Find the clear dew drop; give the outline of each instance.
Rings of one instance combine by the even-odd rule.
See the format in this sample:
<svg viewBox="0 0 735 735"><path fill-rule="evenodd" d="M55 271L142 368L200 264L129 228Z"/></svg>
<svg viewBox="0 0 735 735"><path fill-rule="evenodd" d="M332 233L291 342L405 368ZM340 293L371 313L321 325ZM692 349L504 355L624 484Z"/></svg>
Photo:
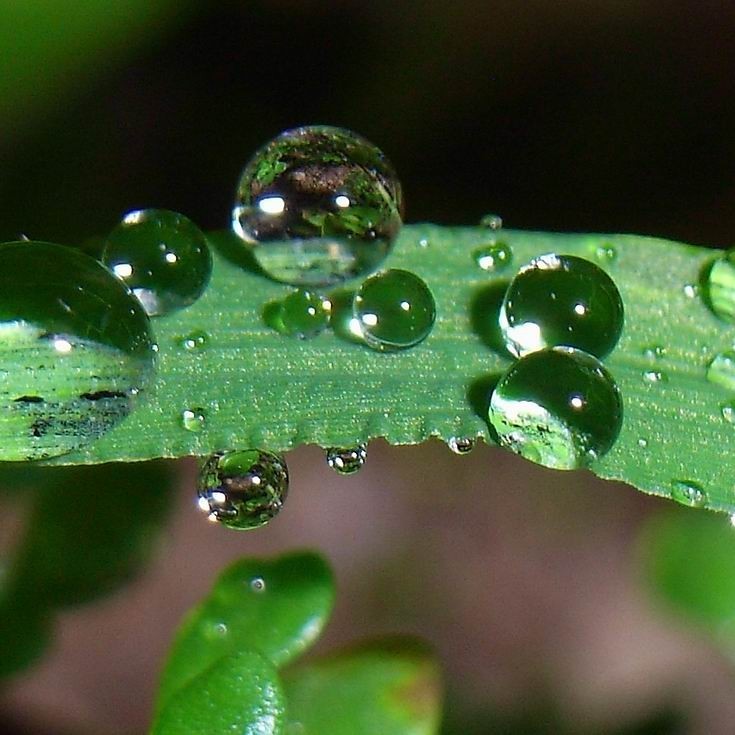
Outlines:
<svg viewBox="0 0 735 735"><path fill-rule="evenodd" d="M476 445L476 439L469 437L452 437L447 441L447 445L454 454L461 455L465 455L470 453Z"/></svg>
<svg viewBox="0 0 735 735"><path fill-rule="evenodd" d="M646 382L653 383L662 383L667 382L668 378L666 374L661 371L655 370L649 370L643 372L643 377Z"/></svg>
<svg viewBox="0 0 735 735"><path fill-rule="evenodd" d="M185 409L181 415L181 424L185 430L195 433L199 433L205 428L206 422L206 412L201 408L196 407Z"/></svg>
<svg viewBox="0 0 735 735"><path fill-rule="evenodd" d="M735 351L723 351L715 356L708 365L706 375L709 382L729 390L735 390Z"/></svg>
<svg viewBox="0 0 735 735"><path fill-rule="evenodd" d="M576 349L559 347L532 353L515 363L500 380L491 395L488 413L489 422L500 444L536 463L558 469L573 469L587 466L611 450L621 429L623 417L622 399L613 378L595 357Z"/></svg>
<svg viewBox="0 0 735 735"><path fill-rule="evenodd" d="M259 594L265 592L266 588L266 584L265 580L261 577L255 577L251 579L249 585L252 592Z"/></svg>
<svg viewBox="0 0 735 735"><path fill-rule="evenodd" d="M220 523L235 530L251 530L265 525L279 513L286 499L288 491L288 473L285 461L280 455L263 450L252 449L216 453L202 462L197 483L198 505L211 521Z"/></svg>
<svg viewBox="0 0 735 735"><path fill-rule="evenodd" d="M702 486L695 482L688 480L676 480L671 482L671 495L672 499L683 505L691 507L700 508L704 507L707 502L707 496Z"/></svg>
<svg viewBox="0 0 735 735"><path fill-rule="evenodd" d="M306 339L316 336L329 326L332 305L329 299L318 293L303 289L297 289L280 301L270 305L271 309L264 313L265 321L273 328L281 334L302 339Z"/></svg>
<svg viewBox="0 0 735 735"><path fill-rule="evenodd" d="M365 444L361 444L350 448L328 448L325 453L328 466L340 475L352 475L359 471L365 464L367 457L367 449Z"/></svg>
<svg viewBox="0 0 735 735"><path fill-rule="evenodd" d="M683 286L683 292L686 298L693 299L698 295L699 288L694 284L688 283Z"/></svg>
<svg viewBox="0 0 735 735"><path fill-rule="evenodd" d="M615 263L618 255L616 247L608 242L595 247L595 258L600 265L605 266L609 266Z"/></svg>
<svg viewBox="0 0 735 735"><path fill-rule="evenodd" d="M418 240L419 247L424 248L428 248L430 244L429 238L423 237Z"/></svg>
<svg viewBox="0 0 735 735"><path fill-rule="evenodd" d="M493 242L484 244L474 249L472 255L474 262L483 270L490 272L500 272L507 268L510 264L512 260L512 250L507 243L500 241Z"/></svg>
<svg viewBox="0 0 735 735"><path fill-rule="evenodd" d="M637 445L641 448L647 448L648 446L648 440L642 437L637 439Z"/></svg>
<svg viewBox="0 0 735 735"><path fill-rule="evenodd" d="M481 217L480 222L480 226L488 228L495 231L500 230L503 226L503 222L502 218L498 215L493 213L488 213Z"/></svg>
<svg viewBox="0 0 735 735"><path fill-rule="evenodd" d="M720 408L723 420L730 424L735 424L735 400L731 400L722 404Z"/></svg>
<svg viewBox="0 0 735 735"><path fill-rule="evenodd" d="M209 336L204 330L196 330L187 335L180 340L180 345L186 352L195 352L202 351L207 345Z"/></svg>
<svg viewBox="0 0 735 735"><path fill-rule="evenodd" d="M735 323L735 247L722 255L713 262L707 274L705 284L705 301L715 315L724 321L731 323Z"/></svg>
<svg viewBox="0 0 735 735"><path fill-rule="evenodd" d="M656 361L663 358L665 356L666 352L665 348L659 345L651 345L643 348L642 353L645 358L650 361Z"/></svg>
<svg viewBox="0 0 735 735"><path fill-rule="evenodd" d="M48 243L25 241L0 244L0 375L4 376L0 393L0 461L28 461L62 455L87 445L102 436L128 416L154 377L154 341L147 314L123 284L98 262L74 249Z"/></svg>
<svg viewBox="0 0 735 735"><path fill-rule="evenodd" d="M328 286L358 276L363 276L376 269L392 248L401 226L402 198L400 183L391 165L376 146L351 131L327 126L308 126L285 131L256 152L242 173L233 210L233 229L250 249L265 275L275 280L299 286Z"/></svg>

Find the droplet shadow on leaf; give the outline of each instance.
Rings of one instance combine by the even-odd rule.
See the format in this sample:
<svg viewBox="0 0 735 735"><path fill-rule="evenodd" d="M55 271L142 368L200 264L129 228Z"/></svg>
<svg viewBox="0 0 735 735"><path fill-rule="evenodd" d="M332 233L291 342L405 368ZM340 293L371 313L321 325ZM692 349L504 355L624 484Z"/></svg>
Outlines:
<svg viewBox="0 0 735 735"><path fill-rule="evenodd" d="M497 443L498 441L497 437L488 421L488 408L491 394L502 376L501 372L483 375L473 380L469 385L467 389L467 399L474 413L484 421L489 427L492 440Z"/></svg>
<svg viewBox="0 0 735 735"><path fill-rule="evenodd" d="M470 316L472 329L487 347L504 357L509 357L500 328L498 319L503 299L509 284L509 280L498 280L482 286L472 294L470 305Z"/></svg>
<svg viewBox="0 0 735 735"><path fill-rule="evenodd" d="M267 277L258 264L251 250L246 243L241 240L235 233L228 230L215 231L207 234L208 243L223 257L235 265L249 272L262 277Z"/></svg>

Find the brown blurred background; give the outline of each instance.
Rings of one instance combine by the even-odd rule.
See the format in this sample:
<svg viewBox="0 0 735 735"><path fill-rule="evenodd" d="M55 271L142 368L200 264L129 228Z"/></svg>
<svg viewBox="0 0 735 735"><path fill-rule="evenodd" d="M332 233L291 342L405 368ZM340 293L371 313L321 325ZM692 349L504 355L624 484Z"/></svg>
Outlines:
<svg viewBox="0 0 735 735"><path fill-rule="evenodd" d="M319 2L311 0L150 3L135 19L116 19L116 4L95 40L27 79L26 93L0 106L0 240L27 236L72 243L107 230L125 210L155 205L181 211L208 229L225 226L238 171L255 148L284 128L306 123L339 124L364 134L387 152L403 180L408 220L470 224L488 211L499 212L511 228L635 232L722 247L732 245L735 217L735 4L702 0L561 0L557 2ZM52 655L0 695L1 733L143 733L148 722L157 671L176 623L228 560L244 554L268 554L305 546L320 549L336 567L339 589L336 613L320 651L382 631L419 633L438 649L447 674L447 733L734 733L735 685L727 665L704 639L652 608L636 572L636 537L642 521L669 505L581 473L550 473L486 446L459 458L437 443L415 448L390 448L379 442L370 447L367 466L354 479L334 476L315 447L291 453L292 493L285 511L271 526L251 534L236 534L205 523L192 504L192 464L182 462L179 501L153 564L136 582L104 601L63 616ZM50 0L44 33L54 33L75 3ZM8 499L0 531L7 546L20 511L19 502ZM35 46L12 49L0 71L8 79ZM13 25L30 19L0 12L0 39L15 37Z"/></svg>

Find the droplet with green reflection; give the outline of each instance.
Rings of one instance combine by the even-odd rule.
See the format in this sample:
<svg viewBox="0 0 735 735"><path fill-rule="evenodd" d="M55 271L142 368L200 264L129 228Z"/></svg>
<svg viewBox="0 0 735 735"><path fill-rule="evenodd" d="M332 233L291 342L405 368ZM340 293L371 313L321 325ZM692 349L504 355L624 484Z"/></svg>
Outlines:
<svg viewBox="0 0 735 735"><path fill-rule="evenodd" d="M493 241L476 247L472 252L472 256L476 264L482 269L489 272L498 272L502 271L510 265L512 258L512 249L508 244L502 241Z"/></svg>
<svg viewBox="0 0 735 735"><path fill-rule="evenodd" d="M215 453L201 464L197 486L199 507L210 519L235 530L248 530L260 527L266 524L279 513L287 496L289 479L285 460L278 454L262 450L253 449Z"/></svg>
<svg viewBox="0 0 735 735"><path fill-rule="evenodd" d="M356 446L348 448L341 448L331 447L326 450L326 458L329 467L339 474L344 475L352 475L359 471L365 464L367 457L367 449L365 444L360 444Z"/></svg>
<svg viewBox="0 0 735 735"><path fill-rule="evenodd" d="M709 382L729 390L735 390L735 351L728 350L719 353L712 359L708 365L706 375Z"/></svg>
<svg viewBox="0 0 735 735"><path fill-rule="evenodd" d="M715 315L724 321L731 323L735 322L735 248L729 250L714 261L707 274L705 286L705 300Z"/></svg>
<svg viewBox="0 0 735 735"><path fill-rule="evenodd" d="M400 184L390 163L376 146L351 131L330 126L308 126L285 131L256 152L243 171L238 186L233 216L233 230L248 246L265 274L275 280L295 285L312 286L332 285L374 271L390 251L401 226L402 197Z"/></svg>
<svg viewBox="0 0 735 735"><path fill-rule="evenodd" d="M155 348L147 314L125 286L98 262L76 250L49 243L24 241L0 244L0 438L0 461L36 460L64 454L84 446L108 432L131 412L142 391L150 384L154 371Z"/></svg>
<svg viewBox="0 0 735 735"><path fill-rule="evenodd" d="M140 301L150 316L164 315L191 305L202 295L209 281L212 269L212 257L205 237L201 230L185 216L171 211L158 209L147 209L129 212L117 227L107 236L102 254L102 262L126 284Z"/></svg>
<svg viewBox="0 0 735 735"><path fill-rule="evenodd" d="M488 414L490 424L500 444L536 463L556 469L573 469L587 466L608 452L613 446L622 426L623 408L621 396L611 375L594 356L573 348L556 347L532 353L516 362L499 381L491 395Z"/></svg>
<svg viewBox="0 0 735 735"><path fill-rule="evenodd" d="M303 339L313 337L325 330L329 325L331 310L331 302L325 297L315 292L304 289L297 289L276 304L267 320L269 324L282 334Z"/></svg>
<svg viewBox="0 0 735 735"><path fill-rule="evenodd" d="M367 345L379 351L392 351L409 348L424 340L431 332L436 316L436 309L433 295L425 282L413 273L404 270L392 269L374 275L365 280L355 295L353 303L353 313Z"/></svg>
<svg viewBox="0 0 735 735"><path fill-rule="evenodd" d="M514 356L519 357L551 346L565 346L577 348L602 359L614 348L622 332L624 317L623 303L617 287L608 274L590 261L575 256L548 254L534 259L520 270L513 279L505 295L499 317L499 322L507 348Z"/></svg>
<svg viewBox="0 0 735 735"><path fill-rule="evenodd" d="M707 495L701 485L690 480L676 480L672 482L671 495L672 499L683 505L696 508L701 508L705 506L707 502Z"/></svg>

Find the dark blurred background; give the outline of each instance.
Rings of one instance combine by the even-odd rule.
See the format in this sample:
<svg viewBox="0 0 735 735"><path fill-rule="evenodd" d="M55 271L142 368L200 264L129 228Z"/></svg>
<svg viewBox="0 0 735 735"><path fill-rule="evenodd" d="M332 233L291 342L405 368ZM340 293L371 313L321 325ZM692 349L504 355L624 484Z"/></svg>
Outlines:
<svg viewBox="0 0 735 735"><path fill-rule="evenodd" d="M469 224L494 211L512 228L641 233L720 247L733 245L735 204L735 3L703 0L637 0L320 2L313 0L174 2L167 0L25 0L0 7L0 240L27 237L73 243L106 231L130 208L153 205L181 211L206 228L226 227L237 174L253 150L284 128L323 122L355 129L381 147L393 161L404 186L409 221ZM125 593L65 618L54 656L24 677L0 699L0 729L28 733L134 733L145 731L157 667L177 619L206 589L229 557L306 545L322 548L337 567L341 588L335 622L321 649L374 632L405 630L426 636L444 657L449 695L447 733L735 733L735 690L728 667L703 640L655 613L638 587L632 550L640 523L669 504L578 474L549 473L485 447L462 459L437 446L401 450L377 444L358 479L332 478L317 450L299 450L290 461L294 482L289 512L270 527L245 539L202 524L185 487L155 567ZM183 465L182 486L191 484L190 466ZM15 526L6 513L6 539Z"/></svg>

